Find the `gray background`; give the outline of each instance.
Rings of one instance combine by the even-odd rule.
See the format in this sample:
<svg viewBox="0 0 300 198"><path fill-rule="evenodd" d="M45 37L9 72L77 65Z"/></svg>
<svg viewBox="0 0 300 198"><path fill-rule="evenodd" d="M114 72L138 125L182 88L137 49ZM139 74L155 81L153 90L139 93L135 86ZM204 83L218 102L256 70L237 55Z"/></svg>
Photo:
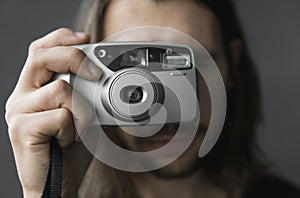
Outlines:
<svg viewBox="0 0 300 198"><path fill-rule="evenodd" d="M265 158L273 163L273 171L299 186L300 186L300 158L299 154L300 148L300 124L299 120L300 116L300 95L299 90L300 80L299 76L300 68L299 62L300 52L299 48L300 22L300 1L296 0L281 1L277 0L267 0L263 1L257 0L248 1L244 0L235 0L236 5L243 24L251 54L256 62L261 80L265 120L258 130L258 142L266 156ZM29 0L25 1L7 0L0 0L0 84L1 88L0 131L0 197L21 197L21 188L18 180L12 152L7 133L7 126L4 119L4 108L5 102L16 82L26 57L27 47L31 41L52 30L64 26L69 28L81 0L69 0L61 1L57 0L47 1Z"/></svg>

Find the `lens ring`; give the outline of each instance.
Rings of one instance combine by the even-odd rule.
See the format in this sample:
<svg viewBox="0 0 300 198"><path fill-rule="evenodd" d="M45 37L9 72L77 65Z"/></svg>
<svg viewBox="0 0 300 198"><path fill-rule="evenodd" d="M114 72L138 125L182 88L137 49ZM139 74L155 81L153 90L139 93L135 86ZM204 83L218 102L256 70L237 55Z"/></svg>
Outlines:
<svg viewBox="0 0 300 198"><path fill-rule="evenodd" d="M109 101L105 103L106 108L110 110L111 115L118 118L122 120L129 121L135 120L136 121L143 121L149 119L149 114L154 115L158 110L157 103L162 104L162 101L164 101L164 91L161 85L160 81L143 69L139 68L131 68L122 70L115 75L110 81L108 86L109 88L107 93L101 96L103 100ZM130 98L134 101L129 102L130 96L126 96L121 92L126 92L126 86L128 89L141 87L138 90L140 97L136 100L134 99L134 95ZM119 95L124 96L123 98Z"/></svg>

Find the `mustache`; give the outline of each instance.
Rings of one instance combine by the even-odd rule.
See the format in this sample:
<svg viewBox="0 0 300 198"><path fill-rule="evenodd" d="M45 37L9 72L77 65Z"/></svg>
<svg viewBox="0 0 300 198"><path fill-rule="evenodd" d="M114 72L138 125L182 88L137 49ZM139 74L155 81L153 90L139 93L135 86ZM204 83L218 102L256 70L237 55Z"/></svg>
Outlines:
<svg viewBox="0 0 300 198"><path fill-rule="evenodd" d="M162 136L160 135L170 136L174 136L176 133L179 127L179 124L165 124L157 133L152 136L153 137Z"/></svg>
<svg viewBox="0 0 300 198"><path fill-rule="evenodd" d="M143 137L135 137L138 138L140 140L151 140L160 139L165 137L166 138L174 137L176 133L177 133L180 126L180 124L165 124L162 128L153 135L149 137L141 138ZM206 132L208 128L207 126L203 125L200 124L198 127L197 134L201 134L206 133ZM185 129L187 134L189 133L189 127L187 123L186 125L182 127L184 131Z"/></svg>

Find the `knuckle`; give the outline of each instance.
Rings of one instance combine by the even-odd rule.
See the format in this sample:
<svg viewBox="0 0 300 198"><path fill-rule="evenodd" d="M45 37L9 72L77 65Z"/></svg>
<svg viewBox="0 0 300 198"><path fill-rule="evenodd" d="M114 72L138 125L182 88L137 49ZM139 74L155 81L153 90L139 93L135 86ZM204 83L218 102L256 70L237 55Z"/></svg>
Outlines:
<svg viewBox="0 0 300 198"><path fill-rule="evenodd" d="M65 81L61 79L57 80L52 83L51 91L50 89L51 92L50 95L51 95L57 99L64 99L71 95L72 91L72 89L70 85Z"/></svg>
<svg viewBox="0 0 300 198"><path fill-rule="evenodd" d="M27 60L27 64L30 64L28 65L32 67L36 67L41 64L42 64L41 60L40 56L41 58L42 49L37 49L35 50L30 53L29 54Z"/></svg>
<svg viewBox="0 0 300 198"><path fill-rule="evenodd" d="M10 106L11 102L8 100L5 105L5 119L8 124L10 120L12 116L11 104Z"/></svg>
<svg viewBox="0 0 300 198"><path fill-rule="evenodd" d="M67 58L72 61L68 61L68 66L69 68L74 67L72 68L77 67L78 67L83 63L85 59L85 55L80 50L75 48L71 48L69 51L68 55L67 53Z"/></svg>
<svg viewBox="0 0 300 198"><path fill-rule="evenodd" d="M62 27L64 28L60 28L55 31L55 35L56 34L60 36L60 35L64 35L73 34L73 31L70 29L66 28Z"/></svg>
<svg viewBox="0 0 300 198"><path fill-rule="evenodd" d="M64 108L62 108L57 112L59 112L57 116L57 119L63 121L70 120L72 117L72 115L70 111Z"/></svg>
<svg viewBox="0 0 300 198"><path fill-rule="evenodd" d="M8 124L10 123L11 119L13 114L10 108L11 107L6 107L5 115L5 119Z"/></svg>
<svg viewBox="0 0 300 198"><path fill-rule="evenodd" d="M70 58L83 57L83 54L79 49L75 48L70 48L69 55Z"/></svg>
<svg viewBox="0 0 300 198"><path fill-rule="evenodd" d="M69 84L65 81L61 79L59 79L53 82L53 86L52 88L54 93L58 94L66 92L69 92L71 88Z"/></svg>
<svg viewBox="0 0 300 198"><path fill-rule="evenodd" d="M19 106L12 103L16 103L10 98L9 98L6 103L5 106L5 119L8 124L10 123L15 114L15 108L13 107Z"/></svg>
<svg viewBox="0 0 300 198"><path fill-rule="evenodd" d="M69 124L70 123L72 119L72 115L70 111L64 108L60 108L57 112L56 115L56 119L60 126L62 128Z"/></svg>
<svg viewBox="0 0 300 198"><path fill-rule="evenodd" d="M22 126L21 122L22 124L24 120L23 121L22 116L18 115L20 116L14 115L16 116L11 117L10 121L8 125L8 132L10 140L12 143L16 143L19 142L20 138L20 132L22 129L21 124Z"/></svg>
<svg viewBox="0 0 300 198"><path fill-rule="evenodd" d="M42 39L38 39L32 42L31 41L31 45L30 43L28 50L30 54L31 53L38 49L42 47L41 40Z"/></svg>

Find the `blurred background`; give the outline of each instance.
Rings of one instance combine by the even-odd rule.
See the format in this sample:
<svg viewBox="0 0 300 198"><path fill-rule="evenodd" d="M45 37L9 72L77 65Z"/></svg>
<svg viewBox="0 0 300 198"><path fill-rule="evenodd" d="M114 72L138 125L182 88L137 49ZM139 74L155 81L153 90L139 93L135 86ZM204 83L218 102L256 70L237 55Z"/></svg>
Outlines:
<svg viewBox="0 0 300 198"><path fill-rule="evenodd" d="M300 116L300 74L299 54L300 34L300 0L283 1L279 0L268 0L264 1L256 0L234 0L239 15L242 23L250 52L257 66L261 82L263 103L264 121L258 128L258 142L264 154L264 158L272 163L272 171L300 187L300 124L299 120ZM1 89L0 108L0 198L22 197L21 188L17 174L11 147L7 133L7 127L4 117L4 111L5 102L15 85L26 58L28 45L37 38L59 27L71 27L73 21L81 1L77 0L57 0L47 1L29 0L25 1L7 0L0 0L0 85Z"/></svg>

